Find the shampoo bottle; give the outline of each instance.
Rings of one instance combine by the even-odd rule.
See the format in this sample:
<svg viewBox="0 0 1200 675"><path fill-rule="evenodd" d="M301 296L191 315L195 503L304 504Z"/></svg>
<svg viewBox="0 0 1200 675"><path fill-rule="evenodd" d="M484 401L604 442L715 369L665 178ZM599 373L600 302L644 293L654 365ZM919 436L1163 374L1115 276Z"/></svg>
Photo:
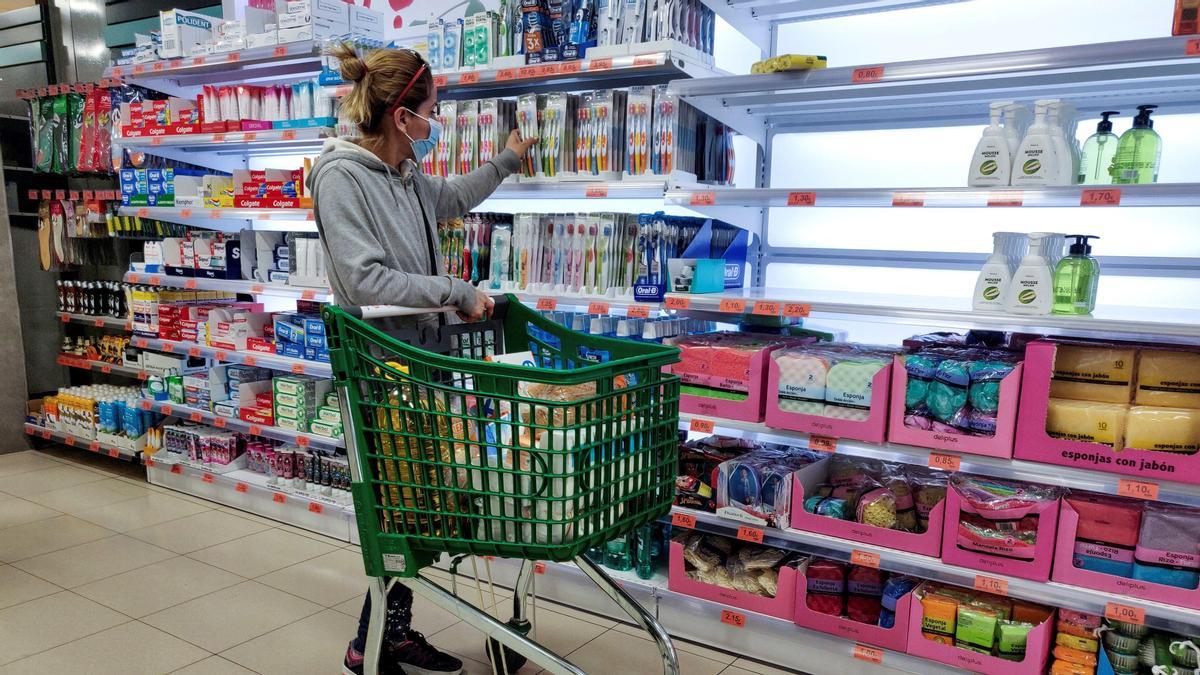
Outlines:
<svg viewBox="0 0 1200 675"><path fill-rule="evenodd" d="M1157 105L1141 105L1133 123L1133 127L1124 133L1120 138L1111 169L1112 183L1117 184L1145 184L1157 182L1158 169L1161 157L1161 138L1153 129L1153 122L1149 117Z"/></svg>
<svg viewBox="0 0 1200 675"><path fill-rule="evenodd" d="M1100 268L1097 260L1090 255L1092 248L1087 240L1099 237L1088 235L1068 235L1067 239L1075 239L1069 249L1069 255L1061 259L1056 266L1053 279L1054 295L1052 310L1053 314L1078 315L1087 315L1094 311Z"/></svg>
<svg viewBox="0 0 1200 675"><path fill-rule="evenodd" d="M1004 129L1000 125L1002 113L1008 102L997 102L990 105L990 125L984 129L982 137L976 147L972 160L968 184L973 187L1009 186L1011 163L1011 156Z"/></svg>
<svg viewBox="0 0 1200 675"><path fill-rule="evenodd" d="M1112 132L1112 123L1108 117L1119 114L1118 111L1106 111L1101 113L1102 119L1097 125L1096 133L1088 138L1083 147L1078 180L1078 184L1097 185L1109 184L1112 180L1109 170L1117 150L1119 140L1117 135Z"/></svg>
<svg viewBox="0 0 1200 675"><path fill-rule="evenodd" d="M1004 309L1005 294L1010 284L1013 273L1009 252L1013 247L1012 242L1013 238L1024 238L1022 234L1006 232L993 233L994 245L993 251L986 261L977 280L972 301L973 309L979 311L1000 311Z"/></svg>
<svg viewBox="0 0 1200 675"><path fill-rule="evenodd" d="M1053 233L1038 232L1029 234L1029 250L1015 273L1006 293L1004 306L1007 311L1018 314L1043 315L1050 313L1052 305L1052 270L1045 256L1045 246L1047 242L1054 239Z"/></svg>
<svg viewBox="0 0 1200 675"><path fill-rule="evenodd" d="M1013 163L1011 185L1016 186L1043 186L1049 184L1050 178L1057 175L1058 171L1057 157L1052 136L1053 132L1048 122L1050 101L1040 100L1035 103L1035 118L1025 135Z"/></svg>

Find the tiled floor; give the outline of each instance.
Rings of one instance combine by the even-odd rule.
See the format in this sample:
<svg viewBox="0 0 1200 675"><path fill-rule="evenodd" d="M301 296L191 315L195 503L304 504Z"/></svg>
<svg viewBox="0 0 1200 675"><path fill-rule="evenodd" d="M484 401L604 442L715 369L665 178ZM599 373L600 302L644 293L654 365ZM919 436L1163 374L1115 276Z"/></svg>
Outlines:
<svg viewBox="0 0 1200 675"><path fill-rule="evenodd" d="M191 675L250 673L298 675L338 673L346 644L354 633L365 584L357 547L147 484L139 467L64 449L0 455L0 674L70 672L125 675L176 672ZM537 608L537 639L590 673L624 675L661 672L656 647L630 627L544 601ZM436 645L460 655L472 675L490 673L481 635L446 612L418 598L413 623ZM783 672L721 652L677 641L684 675L772 675Z"/></svg>

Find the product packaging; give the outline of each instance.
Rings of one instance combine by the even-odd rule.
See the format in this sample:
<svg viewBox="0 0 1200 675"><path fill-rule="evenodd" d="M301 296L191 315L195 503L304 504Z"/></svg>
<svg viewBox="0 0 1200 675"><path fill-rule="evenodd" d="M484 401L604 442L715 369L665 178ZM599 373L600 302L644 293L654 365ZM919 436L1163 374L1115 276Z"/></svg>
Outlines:
<svg viewBox="0 0 1200 675"><path fill-rule="evenodd" d="M848 344L818 344L773 352L768 367L766 422L770 427L801 431L838 438L849 438L881 443L885 436L893 350Z"/></svg>
<svg viewBox="0 0 1200 675"><path fill-rule="evenodd" d="M671 538L667 586L670 590L721 604L789 620L793 618L797 593L798 571L783 551L745 544L724 538L688 532Z"/></svg>
<svg viewBox="0 0 1200 675"><path fill-rule="evenodd" d="M785 527L790 520L792 508L792 477L794 472L820 459L820 455L803 449L780 446L758 448L737 458L723 462L717 467L716 504L718 514L728 518L745 521L760 526Z"/></svg>
<svg viewBox="0 0 1200 675"><path fill-rule="evenodd" d="M975 569L1042 581L1049 580L1059 509L1059 500L1063 492L1060 488L986 478L964 474L952 474L947 495L945 523L941 557L943 561Z"/></svg>
<svg viewBox="0 0 1200 675"><path fill-rule="evenodd" d="M682 381L680 410L684 412L711 415L754 422L762 421L764 411L767 362L772 352L783 347L800 343L799 339L777 338L737 333L715 333L670 339L665 342L681 349L681 362L669 367Z"/></svg>

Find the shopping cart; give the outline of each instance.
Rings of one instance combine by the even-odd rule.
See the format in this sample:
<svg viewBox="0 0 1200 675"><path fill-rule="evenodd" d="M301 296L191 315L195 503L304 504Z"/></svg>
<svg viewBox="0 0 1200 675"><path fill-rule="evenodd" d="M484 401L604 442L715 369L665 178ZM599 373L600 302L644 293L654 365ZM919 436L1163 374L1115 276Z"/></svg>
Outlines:
<svg viewBox="0 0 1200 675"><path fill-rule="evenodd" d="M434 311L391 307L325 307L323 316L346 438L361 548L370 586L372 615L365 656L367 672L375 672L383 633L388 584L401 583L485 633L494 671L513 674L529 659L553 674L574 675L584 672L528 637L526 603L533 577L533 561L573 562L657 641L666 673L678 673L677 656L669 637L653 616L583 553L666 515L672 501L677 458L679 382L661 368L679 360L676 348L576 333L548 320L510 296L499 296L488 321L443 326L434 332L391 334L367 321ZM505 624L419 574L443 555L496 557L522 559L514 591L513 618Z"/></svg>

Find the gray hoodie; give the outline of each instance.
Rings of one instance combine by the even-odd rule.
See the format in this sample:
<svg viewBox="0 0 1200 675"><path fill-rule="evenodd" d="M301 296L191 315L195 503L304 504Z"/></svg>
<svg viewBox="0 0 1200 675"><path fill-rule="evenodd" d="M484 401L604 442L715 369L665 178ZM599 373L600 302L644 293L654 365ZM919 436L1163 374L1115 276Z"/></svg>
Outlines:
<svg viewBox="0 0 1200 675"><path fill-rule="evenodd" d="M315 221L327 250L327 268L336 300L343 305L371 305L378 304L424 307L456 306L471 311L476 301L473 287L467 282L447 276L438 241L436 222L463 216L490 195L508 175L520 169L518 156L508 149L468 175L449 179L422 175L415 163L407 159L399 169L389 166L368 150L348 140L327 139L307 183L314 200ZM392 322L395 328L436 325L438 319L430 314L416 319Z"/></svg>

